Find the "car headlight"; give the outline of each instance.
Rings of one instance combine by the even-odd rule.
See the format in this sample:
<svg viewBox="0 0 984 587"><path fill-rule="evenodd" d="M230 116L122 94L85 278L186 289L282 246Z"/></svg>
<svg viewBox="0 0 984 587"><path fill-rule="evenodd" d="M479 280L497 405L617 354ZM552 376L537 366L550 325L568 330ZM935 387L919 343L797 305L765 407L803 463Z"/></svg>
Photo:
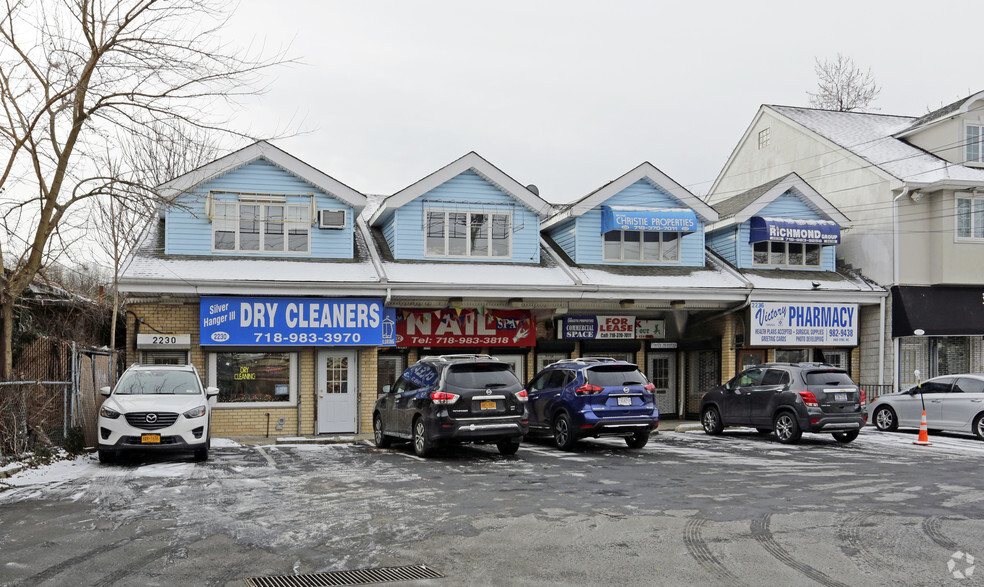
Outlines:
<svg viewBox="0 0 984 587"><path fill-rule="evenodd" d="M184 417L189 418L196 418L204 416L206 413L206 406L203 405L198 407L194 408L183 413Z"/></svg>
<svg viewBox="0 0 984 587"><path fill-rule="evenodd" d="M115 419L120 417L120 413L107 407L101 407L99 414L102 417L109 419Z"/></svg>

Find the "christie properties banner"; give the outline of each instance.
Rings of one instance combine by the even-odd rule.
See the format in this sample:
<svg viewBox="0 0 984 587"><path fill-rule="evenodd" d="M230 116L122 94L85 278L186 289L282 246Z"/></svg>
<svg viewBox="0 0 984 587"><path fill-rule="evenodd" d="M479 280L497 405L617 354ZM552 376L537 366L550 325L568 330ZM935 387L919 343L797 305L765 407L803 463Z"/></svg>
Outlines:
<svg viewBox="0 0 984 587"><path fill-rule="evenodd" d="M825 346L857 346L859 321L857 304L789 303L767 302L753 302L750 306L751 335L749 343L753 346L795 346L802 347Z"/></svg>
<svg viewBox="0 0 984 587"><path fill-rule="evenodd" d="M382 299L320 298L202 297L200 301L200 345L248 346L323 346L368 345L391 346L395 344L395 314L392 308L384 309Z"/></svg>

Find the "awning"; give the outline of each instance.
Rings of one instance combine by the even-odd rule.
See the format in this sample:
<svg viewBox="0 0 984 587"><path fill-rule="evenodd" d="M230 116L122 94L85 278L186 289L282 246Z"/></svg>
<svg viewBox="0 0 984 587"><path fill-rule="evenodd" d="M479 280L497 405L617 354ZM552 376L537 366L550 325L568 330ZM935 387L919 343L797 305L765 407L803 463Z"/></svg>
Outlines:
<svg viewBox="0 0 984 587"><path fill-rule="evenodd" d="M921 335L940 336L973 336L984 335L984 287L908 286L895 286L891 288L892 304L892 337L914 336L919 330Z"/></svg>
<svg viewBox="0 0 984 587"><path fill-rule="evenodd" d="M785 218L774 218L754 216L750 220L750 243L766 241L832 245L840 243L840 228L837 223L827 220L808 220Z"/></svg>
<svg viewBox="0 0 984 587"><path fill-rule="evenodd" d="M663 232L695 232L698 228L696 215L693 210L685 208L653 209L619 206L602 206L602 223L601 232L605 233L614 230L652 231Z"/></svg>

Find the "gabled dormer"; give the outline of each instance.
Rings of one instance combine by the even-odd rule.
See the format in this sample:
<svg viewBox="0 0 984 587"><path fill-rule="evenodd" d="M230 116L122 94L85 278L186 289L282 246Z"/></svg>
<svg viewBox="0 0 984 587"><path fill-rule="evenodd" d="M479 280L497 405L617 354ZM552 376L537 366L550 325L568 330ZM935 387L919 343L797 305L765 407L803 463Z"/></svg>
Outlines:
<svg viewBox="0 0 984 587"><path fill-rule="evenodd" d="M651 164L646 162L606 185L566 207L543 223L541 228L578 265L598 265L602 264L704 266L704 225L718 219L717 212Z"/></svg>
<svg viewBox="0 0 984 587"><path fill-rule="evenodd" d="M984 167L984 92L979 92L916 119L907 129L893 135L954 164L965 164L969 166Z"/></svg>
<svg viewBox="0 0 984 587"><path fill-rule="evenodd" d="M794 172L718 203L713 206L721 218L708 227L707 242L709 248L740 269L779 269L835 271L836 259L836 246L840 241L840 231L850 225L850 220Z"/></svg>
<svg viewBox="0 0 984 587"><path fill-rule="evenodd" d="M163 211L165 222L165 255L349 259L353 257L355 220L365 206L365 196L268 143L261 141L219 159L160 186L164 194L174 198L174 204Z"/></svg>
<svg viewBox="0 0 984 587"><path fill-rule="evenodd" d="M552 211L551 205L539 197L533 186L524 186L475 153L471 152L385 199L369 219L370 226L381 231L394 260L409 260L539 263L539 225L542 218Z"/></svg>

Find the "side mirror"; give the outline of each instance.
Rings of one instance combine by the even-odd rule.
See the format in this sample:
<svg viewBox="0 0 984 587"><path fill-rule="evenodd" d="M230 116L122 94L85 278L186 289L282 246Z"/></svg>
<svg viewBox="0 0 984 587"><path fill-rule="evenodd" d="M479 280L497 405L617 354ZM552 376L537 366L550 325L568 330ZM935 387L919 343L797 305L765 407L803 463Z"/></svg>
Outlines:
<svg viewBox="0 0 984 587"><path fill-rule="evenodd" d="M100 388L100 394L104 396L109 396L111 393L111 387L107 386L105 386Z"/></svg>
<svg viewBox="0 0 984 587"><path fill-rule="evenodd" d="M382 387L381 392L382 394L386 394L390 392L392 388L392 386L388 384L383 386Z"/></svg>
<svg viewBox="0 0 984 587"><path fill-rule="evenodd" d="M219 393L219 388L215 387L206 387L205 391L207 398L209 398L216 397Z"/></svg>

